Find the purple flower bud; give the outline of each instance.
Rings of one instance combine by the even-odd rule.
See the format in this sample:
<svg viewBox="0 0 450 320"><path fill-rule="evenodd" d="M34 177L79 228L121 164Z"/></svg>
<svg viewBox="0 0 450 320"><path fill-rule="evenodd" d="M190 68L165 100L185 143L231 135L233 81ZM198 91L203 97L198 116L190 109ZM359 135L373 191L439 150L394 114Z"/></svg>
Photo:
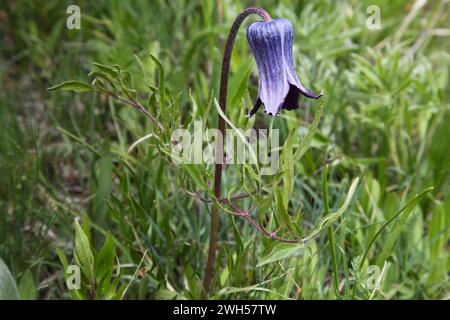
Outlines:
<svg viewBox="0 0 450 320"><path fill-rule="evenodd" d="M251 117L259 108L263 103L267 114L274 116L282 109L293 110L299 107L298 103L299 93L309 98L316 99L320 98L323 94L322 92L317 95L303 86L300 82L294 69L292 52L293 30L292 24L286 19L281 18L279 19L274 19L268 22L256 22L250 25L247 29L247 39L256 61L258 68L260 77L259 86L259 96L254 106L249 115Z"/></svg>

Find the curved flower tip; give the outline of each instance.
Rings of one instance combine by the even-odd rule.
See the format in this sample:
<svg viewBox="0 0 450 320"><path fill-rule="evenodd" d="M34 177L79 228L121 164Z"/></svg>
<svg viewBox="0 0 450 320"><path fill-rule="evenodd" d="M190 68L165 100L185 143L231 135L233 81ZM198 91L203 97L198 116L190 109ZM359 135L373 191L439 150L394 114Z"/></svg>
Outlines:
<svg viewBox="0 0 450 320"><path fill-rule="evenodd" d="M318 95L306 88L300 82L294 68L292 52L293 30L292 24L286 19L282 18L278 19L274 19L268 22L256 22L250 25L247 29L247 39L252 52L255 58L258 68L260 77L259 84L259 96L248 116L253 116L263 103L266 113L273 116L279 113L281 109L294 110L299 108L298 99L300 93L308 98L317 99L324 95L322 90Z"/></svg>

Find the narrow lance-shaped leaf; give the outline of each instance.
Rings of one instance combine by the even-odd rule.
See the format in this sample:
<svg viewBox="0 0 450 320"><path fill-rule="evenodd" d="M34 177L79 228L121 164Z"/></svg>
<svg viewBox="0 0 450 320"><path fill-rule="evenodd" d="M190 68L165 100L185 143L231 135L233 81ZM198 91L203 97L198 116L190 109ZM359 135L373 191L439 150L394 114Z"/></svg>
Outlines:
<svg viewBox="0 0 450 320"><path fill-rule="evenodd" d="M37 290L35 282L33 278L33 276L30 270L27 270L21 278L18 286L18 290L20 294L20 297L24 300L32 300L36 299L37 295Z"/></svg>
<svg viewBox="0 0 450 320"><path fill-rule="evenodd" d="M284 186L283 203L285 208L288 208L289 200L291 196L294 184L294 166L292 146L293 146L293 138L295 131L291 131L287 139L283 148L283 155L282 153L283 161L283 172Z"/></svg>
<svg viewBox="0 0 450 320"><path fill-rule="evenodd" d="M20 298L16 283L7 266L1 258L0 259L0 300L19 300Z"/></svg>
<svg viewBox="0 0 450 320"><path fill-rule="evenodd" d="M317 228L307 237L302 240L307 241L318 235L319 233L327 228L340 217L343 215L348 208L356 190L359 181L359 177L354 179L350 187L346 198L342 206L335 212L328 215L321 220Z"/></svg>
<svg viewBox="0 0 450 320"><path fill-rule="evenodd" d="M257 265L257 267L260 267L270 263L273 263L278 261L284 259L291 257L295 255L301 254L303 247L303 245L297 244L292 244L280 243L274 246L274 247L269 254L268 254L262 259L261 259Z"/></svg>
<svg viewBox="0 0 450 320"><path fill-rule="evenodd" d="M297 161L302 158L302 157L306 152L308 150L312 140L318 128L323 112L325 103L322 100L319 104L319 108L317 111L306 135L303 139L299 146L294 155L294 159Z"/></svg>
<svg viewBox="0 0 450 320"><path fill-rule="evenodd" d="M162 111L166 110L165 109L165 76L164 69L162 65L158 59L153 55L150 55L150 56L152 60L156 65L158 69L159 73L159 85L160 105Z"/></svg>
<svg viewBox="0 0 450 320"><path fill-rule="evenodd" d="M118 78L119 74L118 71L111 67L98 63L93 63L97 68L103 72L107 73L110 76L114 79Z"/></svg>
<svg viewBox="0 0 450 320"><path fill-rule="evenodd" d="M77 81L73 80L71 81L66 81L52 87L48 88L49 91L63 90L77 92L90 92L95 91L93 87L87 84L80 81Z"/></svg>
<svg viewBox="0 0 450 320"><path fill-rule="evenodd" d="M79 223L75 219L75 259L89 282L93 281L94 275L94 257L91 249L90 244L88 237L84 232Z"/></svg>
<svg viewBox="0 0 450 320"><path fill-rule="evenodd" d="M399 221L396 221L391 231L387 240L383 246L382 251L378 257L376 263L378 266L382 266L387 259L391 252L395 244L401 233L404 229L406 220L412 212L413 210L420 201L421 197L416 197L414 201L410 203L400 215L398 215Z"/></svg>
<svg viewBox="0 0 450 320"><path fill-rule="evenodd" d="M275 188L275 199L278 211L281 217L281 219L285 225L289 230L292 230L290 218L287 209L284 204L283 197L280 189L276 187Z"/></svg>

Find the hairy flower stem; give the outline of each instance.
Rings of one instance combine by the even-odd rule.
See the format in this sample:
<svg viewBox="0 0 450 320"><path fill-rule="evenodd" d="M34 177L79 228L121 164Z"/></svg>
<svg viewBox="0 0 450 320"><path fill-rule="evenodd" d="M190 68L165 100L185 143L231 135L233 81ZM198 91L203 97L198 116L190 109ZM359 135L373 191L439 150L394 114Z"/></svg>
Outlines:
<svg viewBox="0 0 450 320"><path fill-rule="evenodd" d="M244 20L251 14L257 14L266 22L270 21L271 19L270 15L263 9L255 7L249 7L244 10L238 15L233 24L229 33L227 40L223 58L220 83L219 103L220 107L224 114L226 114L227 94L231 57L234 44L239 28ZM211 212L210 240L209 245L208 257L203 285L204 289L203 295L206 296L209 292L215 264L218 236L219 219L218 214L218 208L217 204L213 204ZM221 198L221 186L223 163L223 141L225 141L225 121L219 114L218 121L218 128L223 138L222 143L218 142L216 148L216 160L214 182L214 194L217 199Z"/></svg>

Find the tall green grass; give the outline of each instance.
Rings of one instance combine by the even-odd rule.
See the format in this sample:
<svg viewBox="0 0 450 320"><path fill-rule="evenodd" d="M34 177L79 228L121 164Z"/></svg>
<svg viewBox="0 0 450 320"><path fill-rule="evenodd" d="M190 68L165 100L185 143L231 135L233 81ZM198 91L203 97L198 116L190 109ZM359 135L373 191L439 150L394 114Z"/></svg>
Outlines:
<svg viewBox="0 0 450 320"><path fill-rule="evenodd" d="M150 138L128 151L132 144L155 129L141 113L102 95L46 91L48 87L71 78L86 82L95 62L128 70L140 100L170 131L198 119L213 128L218 115L213 101L217 97L222 49L228 29L237 13L251 3L247 1L108 1L103 2L79 1L82 14L82 30L69 32L65 27L67 1L1 2L0 35L4 42L0 49L0 256L9 268L21 298L35 299L102 298L149 299L200 298L209 232L209 206L184 191L197 185L190 180L198 174L207 182L209 167L181 170L165 161L158 142ZM288 171L292 190L288 205L277 207L269 189L256 196L259 213L274 207L275 216L284 216L300 236L308 237L326 216L325 188L331 214L338 212L348 195L352 179L361 177L349 207L327 229L301 246L279 243L260 234L242 219L221 213L220 244L211 298L286 299L440 299L449 297L449 269L448 248L450 213L449 77L450 73L449 2L431 0L413 16L411 1L262 1L258 4L276 17L286 17L295 25L294 54L296 68L304 85L325 92L324 111L317 130L302 150L302 157L275 177L262 179L262 185L284 185ZM273 121L260 115L250 124L244 116L257 92L257 79L243 31L239 34L233 59L228 118L238 127L255 126L280 128L283 143L293 134L292 149L298 151L306 137L320 105L302 100L302 110L284 113ZM89 281L82 284L86 290L106 274L113 285L75 294L66 288L63 255L69 264L78 264L76 245L84 232L94 261L108 261L92 265ZM228 193L250 181L241 182L242 167L227 167L223 190ZM377 4L381 7L382 30L376 31L366 29L367 5ZM381 282L374 287L370 283L374 264L381 270ZM89 221L81 231L73 221ZM416 199L415 196L433 186L433 190ZM245 208L251 206L249 199L238 203ZM160 70L150 54L157 58L164 70ZM323 178L328 163L328 180Z"/></svg>

